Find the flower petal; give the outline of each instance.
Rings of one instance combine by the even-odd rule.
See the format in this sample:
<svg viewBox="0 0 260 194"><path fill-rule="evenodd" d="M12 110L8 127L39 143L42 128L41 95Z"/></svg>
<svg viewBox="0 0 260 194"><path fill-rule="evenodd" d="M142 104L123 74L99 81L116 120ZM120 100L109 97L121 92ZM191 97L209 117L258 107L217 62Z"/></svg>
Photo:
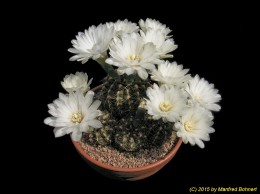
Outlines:
<svg viewBox="0 0 260 194"><path fill-rule="evenodd" d="M56 138L59 137L63 136L72 132L73 130L72 129L74 128L68 127L58 127L54 128L54 131L53 131Z"/></svg>
<svg viewBox="0 0 260 194"><path fill-rule="evenodd" d="M148 75L148 73L146 72L147 71L142 68L139 68L137 71L138 74L140 78L144 80L147 79Z"/></svg>
<svg viewBox="0 0 260 194"><path fill-rule="evenodd" d="M98 120L90 120L89 122L88 120L88 125L95 128L101 128L103 126L101 122Z"/></svg>
<svg viewBox="0 0 260 194"><path fill-rule="evenodd" d="M82 132L78 129L77 129L73 131L71 135L71 137L73 141L77 141L77 142L81 140L82 134Z"/></svg>

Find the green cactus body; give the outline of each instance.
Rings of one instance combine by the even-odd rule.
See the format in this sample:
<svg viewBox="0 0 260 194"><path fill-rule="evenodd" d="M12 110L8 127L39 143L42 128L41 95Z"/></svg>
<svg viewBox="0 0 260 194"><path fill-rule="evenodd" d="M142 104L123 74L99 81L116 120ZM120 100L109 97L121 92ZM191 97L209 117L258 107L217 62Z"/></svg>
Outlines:
<svg viewBox="0 0 260 194"><path fill-rule="evenodd" d="M94 144L96 144L104 146L109 145L112 143L113 139L113 128L115 125L116 121L108 112L104 111L102 115L97 118L101 121L101 122L103 125L103 127L99 129L93 131L87 134L88 135L84 137L88 143L96 145Z"/></svg>
<svg viewBox="0 0 260 194"><path fill-rule="evenodd" d="M145 130L143 130L143 132L147 138L143 145L146 149L152 146L160 146L172 135L174 123L164 123L162 119L156 120L153 119L151 115L149 115L144 107L144 101L142 101L139 106L136 112L134 121L133 122L134 126L138 126L142 125Z"/></svg>
<svg viewBox="0 0 260 194"><path fill-rule="evenodd" d="M127 119L124 119L126 118L121 119L117 127L116 126L115 139L115 143L117 147L121 150L127 151L130 152L136 151L143 147L143 145L146 141L147 137L145 132L146 128L146 127L141 125L137 127L134 127L133 125L134 119L135 118L131 117Z"/></svg>
<svg viewBox="0 0 260 194"><path fill-rule="evenodd" d="M130 79L125 77L127 76L122 76L122 78L120 82L112 79L111 78L107 78L105 83L102 89L102 92L105 97L104 101L104 106L112 115L118 119L125 117L127 115L133 115L137 109L140 102L143 97L145 97L146 91L148 84L147 82L140 80L136 80L134 79L130 81L128 80Z"/></svg>
<svg viewBox="0 0 260 194"><path fill-rule="evenodd" d="M137 151L142 148L148 148L156 146L160 146L171 136L173 129L173 123L166 123L161 120L153 120L145 108L145 103L146 89L150 84L134 77L129 78L129 76L121 76L121 81L117 81L110 77L105 78L104 84L101 90L97 93L96 98L102 101L101 108L103 115L98 118L104 126L101 129L93 130L86 138L89 143L96 144L104 146L109 145L114 146L120 150L131 153Z"/></svg>
<svg viewBox="0 0 260 194"><path fill-rule="evenodd" d="M167 123L163 122L162 119L158 120L153 120L151 116L147 114L145 114L145 118L144 121L147 125L147 144L146 144L148 147L153 146L159 146L163 145L164 142L170 138L173 132L173 128L174 124L169 122Z"/></svg>

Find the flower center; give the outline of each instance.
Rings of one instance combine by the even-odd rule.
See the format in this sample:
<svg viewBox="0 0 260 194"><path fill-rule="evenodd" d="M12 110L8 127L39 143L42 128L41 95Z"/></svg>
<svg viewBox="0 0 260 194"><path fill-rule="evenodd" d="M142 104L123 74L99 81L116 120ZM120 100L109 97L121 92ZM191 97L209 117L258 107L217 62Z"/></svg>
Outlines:
<svg viewBox="0 0 260 194"><path fill-rule="evenodd" d="M164 112L166 112L170 111L173 107L173 106L170 102L166 101L162 102L159 104L159 106L160 110Z"/></svg>
<svg viewBox="0 0 260 194"><path fill-rule="evenodd" d="M71 118L71 121L74 123L79 123L83 120L83 116L81 112L77 112L79 113L74 113Z"/></svg>
<svg viewBox="0 0 260 194"><path fill-rule="evenodd" d="M193 126L191 122L187 121L184 123L184 127L186 131L190 132L193 128Z"/></svg>
<svg viewBox="0 0 260 194"><path fill-rule="evenodd" d="M201 96L197 95L194 95L194 98L198 101L200 101L201 100Z"/></svg>
<svg viewBox="0 0 260 194"><path fill-rule="evenodd" d="M127 59L131 62L136 61L140 62L141 59L140 56L141 55L135 54L131 55L128 55Z"/></svg>

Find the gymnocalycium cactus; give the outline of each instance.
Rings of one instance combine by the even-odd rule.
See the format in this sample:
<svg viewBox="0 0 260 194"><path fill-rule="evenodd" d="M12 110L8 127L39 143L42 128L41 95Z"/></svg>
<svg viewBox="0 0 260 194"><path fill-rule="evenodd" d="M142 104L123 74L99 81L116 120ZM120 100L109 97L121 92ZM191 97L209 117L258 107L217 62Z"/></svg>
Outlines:
<svg viewBox="0 0 260 194"><path fill-rule="evenodd" d="M184 143L189 143L204 148L204 141L209 141L209 134L215 131L212 127L213 123L213 116L212 111L219 111L220 107L217 103L222 99L213 85L197 75L193 77L180 65L175 62L165 61L165 59L174 57L170 53L177 48L171 34L171 30L160 22L149 18L145 20L140 20L138 25L127 20L107 23L89 27L84 33L80 32L72 42L73 46L68 51L75 54L69 60L85 63L90 59L96 60L107 73L102 85L93 92L89 86L92 80L88 81L88 75L83 73L70 74L65 77L62 85L68 94L60 94L59 98L49 105L49 112L52 116L45 119L44 123L55 127L54 132L56 138L70 133L73 141L81 141L83 133L85 141L93 145L112 146L122 151L131 152L137 151L141 148L150 148L154 146L161 146L173 133L182 138Z"/></svg>

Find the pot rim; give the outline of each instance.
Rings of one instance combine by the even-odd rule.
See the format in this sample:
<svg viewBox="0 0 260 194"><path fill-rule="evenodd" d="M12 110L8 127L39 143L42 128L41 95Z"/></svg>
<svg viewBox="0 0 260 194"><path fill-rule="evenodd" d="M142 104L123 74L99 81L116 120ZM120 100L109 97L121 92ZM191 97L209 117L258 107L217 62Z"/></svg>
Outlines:
<svg viewBox="0 0 260 194"><path fill-rule="evenodd" d="M75 147L80 154L89 161L97 166L110 170L121 172L131 172L142 171L159 166L169 159L175 155L182 143L182 138L179 138L177 143L171 151L162 159L161 159L154 163L150 164L146 166L141 167L129 168L115 167L98 161L94 159L90 156L88 154L81 146L79 143L79 142L74 141L71 139Z"/></svg>

